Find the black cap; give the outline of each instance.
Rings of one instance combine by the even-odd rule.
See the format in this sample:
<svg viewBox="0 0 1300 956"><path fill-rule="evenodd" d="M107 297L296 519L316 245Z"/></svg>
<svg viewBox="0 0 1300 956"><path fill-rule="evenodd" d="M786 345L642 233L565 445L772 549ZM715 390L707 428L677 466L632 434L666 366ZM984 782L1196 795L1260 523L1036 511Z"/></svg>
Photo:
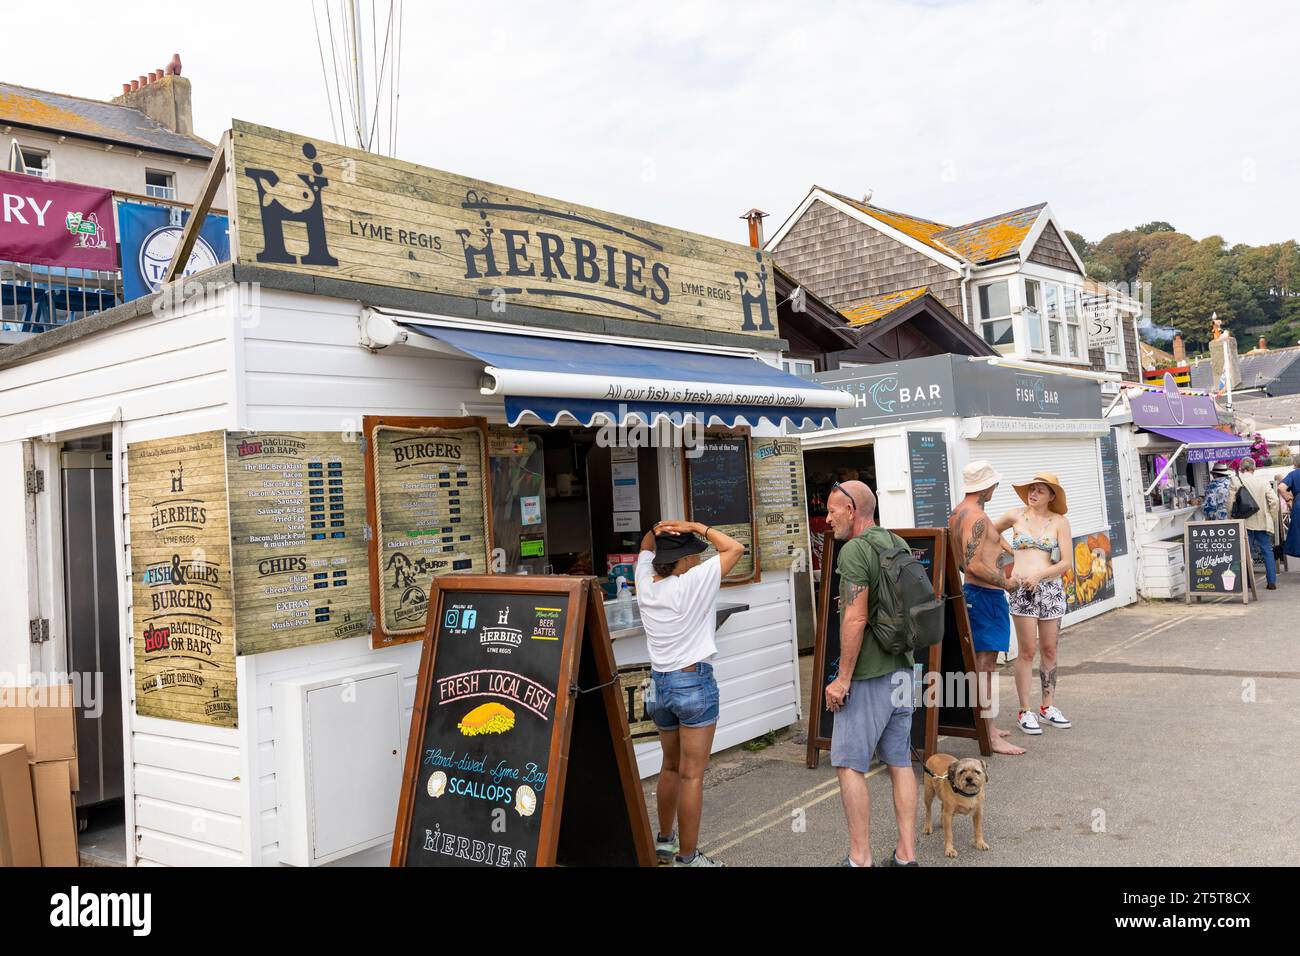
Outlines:
<svg viewBox="0 0 1300 956"><path fill-rule="evenodd" d="M700 553L708 548L708 544L692 533L685 533L681 534L664 532L655 535L655 552L654 563L659 564L674 563L681 558Z"/></svg>

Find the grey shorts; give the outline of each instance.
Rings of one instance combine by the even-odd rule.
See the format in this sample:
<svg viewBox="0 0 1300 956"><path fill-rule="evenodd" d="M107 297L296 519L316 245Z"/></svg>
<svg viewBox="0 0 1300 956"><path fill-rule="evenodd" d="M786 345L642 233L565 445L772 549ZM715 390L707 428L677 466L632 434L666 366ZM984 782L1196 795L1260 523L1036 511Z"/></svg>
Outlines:
<svg viewBox="0 0 1300 956"><path fill-rule="evenodd" d="M842 708L835 714L832 732L831 753L831 766L848 768L864 773L870 770L872 755L878 753L882 762L892 767L911 766L910 746L912 717L913 677L911 670L899 670L894 672L865 680L851 680L848 696Z"/></svg>

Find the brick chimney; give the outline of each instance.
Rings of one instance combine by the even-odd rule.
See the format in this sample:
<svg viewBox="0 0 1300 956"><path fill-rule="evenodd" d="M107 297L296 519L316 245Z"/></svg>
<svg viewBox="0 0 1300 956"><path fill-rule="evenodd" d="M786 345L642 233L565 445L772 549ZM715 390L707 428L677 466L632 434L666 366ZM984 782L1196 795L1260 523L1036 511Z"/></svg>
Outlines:
<svg viewBox="0 0 1300 956"><path fill-rule="evenodd" d="M1175 366L1181 366L1187 364L1187 357L1185 347L1181 333L1176 333L1173 339L1172 352Z"/></svg>
<svg viewBox="0 0 1300 956"><path fill-rule="evenodd" d="M181 75L181 64L179 54L175 54L167 67L150 72L131 83L128 91L124 83L123 93L113 99L112 103L137 109L162 126L174 132L186 135L193 135L191 95L191 85L189 80Z"/></svg>

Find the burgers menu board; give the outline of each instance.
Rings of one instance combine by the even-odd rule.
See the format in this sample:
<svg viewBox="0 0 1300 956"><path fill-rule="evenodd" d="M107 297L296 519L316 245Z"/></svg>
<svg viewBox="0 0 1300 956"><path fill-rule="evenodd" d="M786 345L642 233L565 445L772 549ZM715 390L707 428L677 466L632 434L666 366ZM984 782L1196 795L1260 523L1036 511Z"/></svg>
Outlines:
<svg viewBox="0 0 1300 956"><path fill-rule="evenodd" d="M747 432L710 432L699 446L686 453L686 493L688 518L719 530L745 545L745 554L724 580L730 583L746 582L758 578L758 568L755 556L754 510L750 466L750 439ZM706 557L714 553L711 548Z"/></svg>
<svg viewBox="0 0 1300 956"><path fill-rule="evenodd" d="M807 568L808 518L801 444L797 438L754 440L752 454L760 559L761 568L773 570L788 569L801 557Z"/></svg>
<svg viewBox="0 0 1300 956"><path fill-rule="evenodd" d="M232 728L238 726L230 542L227 512L227 484L224 433L215 431L130 444L127 455L132 591L131 615L136 708L139 715Z"/></svg>
<svg viewBox="0 0 1300 956"><path fill-rule="evenodd" d="M484 419L365 418L364 426L367 442L366 482L374 524L369 564L377 620L371 642L376 646L418 639L425 627L430 581L436 576L455 572L484 573L489 572L490 509L486 425Z"/></svg>
<svg viewBox="0 0 1300 956"><path fill-rule="evenodd" d="M365 535L365 493L361 444L352 433L267 433L231 432L225 437L236 611L237 653L250 654L368 634L370 630L370 596Z"/></svg>
<svg viewBox="0 0 1300 956"><path fill-rule="evenodd" d="M1253 571L1244 521L1239 520L1220 521L1188 521L1185 528L1186 572L1188 577L1187 602L1193 597L1240 594L1245 604L1249 602L1248 584L1253 591L1254 586L1250 576Z"/></svg>

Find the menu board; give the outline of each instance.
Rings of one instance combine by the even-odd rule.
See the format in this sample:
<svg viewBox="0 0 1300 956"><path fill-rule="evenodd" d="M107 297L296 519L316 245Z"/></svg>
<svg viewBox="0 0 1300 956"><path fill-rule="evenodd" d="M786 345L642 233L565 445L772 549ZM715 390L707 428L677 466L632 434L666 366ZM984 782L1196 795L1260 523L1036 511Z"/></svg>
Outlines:
<svg viewBox="0 0 1300 956"><path fill-rule="evenodd" d="M136 712L140 715L232 728L238 724L229 525L227 514L227 483L224 434L217 431L130 444L127 452L132 598L131 616Z"/></svg>
<svg viewBox="0 0 1300 956"><path fill-rule="evenodd" d="M1123 494L1115 429L1112 427L1099 441L1104 498L1109 529L1109 539L1111 547L1111 558L1127 555L1127 535Z"/></svg>
<svg viewBox="0 0 1300 956"><path fill-rule="evenodd" d="M796 438L754 440L752 457L761 568L773 570L787 569L796 564L807 569L808 518L801 442Z"/></svg>
<svg viewBox="0 0 1300 956"><path fill-rule="evenodd" d="M369 634L371 625L363 464L360 442L340 432L280 433L230 432L225 436L238 654L251 654Z"/></svg>
<svg viewBox="0 0 1300 956"><path fill-rule="evenodd" d="M625 709L599 596L592 579L560 576L449 576L437 579L431 587L431 605L415 698L392 856L393 866L515 866L653 864L655 858L643 791L637 777Z"/></svg>
<svg viewBox="0 0 1300 956"><path fill-rule="evenodd" d="M374 524L374 540L370 549L370 570L377 622L371 639L374 647L418 639L425 626L429 583L434 576L457 572L482 573L489 572L490 508L486 424L483 419L383 419L366 417L364 427L367 438L367 487Z"/></svg>
<svg viewBox="0 0 1300 956"><path fill-rule="evenodd" d="M951 511L951 499L946 442L942 432L908 432L909 469L911 483L915 528L946 528Z"/></svg>
<svg viewBox="0 0 1300 956"><path fill-rule="evenodd" d="M721 531L745 545L744 555L723 581L729 583L741 583L756 579L758 575L755 553L754 513L750 469L750 439L746 432L709 433L686 458L686 500L689 519ZM710 557L717 552L711 547L703 556Z"/></svg>
<svg viewBox="0 0 1300 956"><path fill-rule="evenodd" d="M1187 579L1187 603L1194 597L1241 594L1244 603L1249 603L1248 585L1254 591L1252 561L1244 522L1240 520L1220 521L1187 521L1185 528L1186 569Z"/></svg>

